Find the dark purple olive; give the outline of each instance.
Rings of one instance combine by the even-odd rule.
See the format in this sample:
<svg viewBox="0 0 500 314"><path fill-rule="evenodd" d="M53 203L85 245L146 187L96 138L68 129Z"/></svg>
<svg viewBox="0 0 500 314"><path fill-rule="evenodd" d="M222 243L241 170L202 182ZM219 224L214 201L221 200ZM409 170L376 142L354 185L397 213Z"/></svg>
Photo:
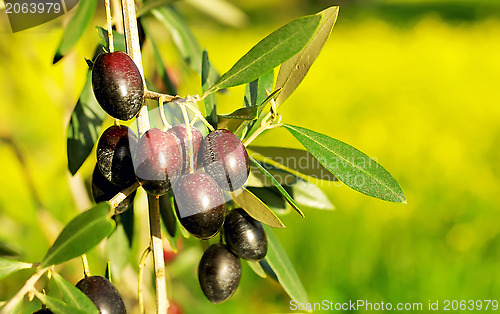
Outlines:
<svg viewBox="0 0 500 314"><path fill-rule="evenodd" d="M139 140L134 156L134 162L135 172L138 179L143 188L150 194L158 196L167 193L171 188L171 181L181 174L182 166L182 152L180 140L172 133L162 131L158 129L150 129L143 134Z"/></svg>
<svg viewBox="0 0 500 314"><path fill-rule="evenodd" d="M213 303L220 303L228 299L236 290L239 284L241 273L241 264L240 259L231 252L222 244L217 243L210 246L204 253L200 261L198 269L198 276L200 285L203 292L209 301Z"/></svg>
<svg viewBox="0 0 500 314"><path fill-rule="evenodd" d="M78 282L75 286L79 289L93 302L102 314L120 314L127 313L124 303L119 293L109 280L100 276L89 276L91 277L86 277Z"/></svg>
<svg viewBox="0 0 500 314"><path fill-rule="evenodd" d="M185 173L189 172L190 168L189 142L188 140L186 126L185 124L177 124L172 127L168 132L172 132L180 139L182 147L183 155L183 168L182 172ZM201 145L202 139L203 141L203 136L201 132L195 127L191 127L192 140L193 150L193 155L194 169L196 169L198 152Z"/></svg>
<svg viewBox="0 0 500 314"><path fill-rule="evenodd" d="M131 145L136 146L137 138L133 132L127 127L114 125L106 129L102 134L98 142L96 151L97 155L97 164L104 177L114 184L121 187L129 186L136 180L130 148Z"/></svg>
<svg viewBox="0 0 500 314"><path fill-rule="evenodd" d="M265 257L268 245L266 235L261 223L253 218L241 208L234 209L226 216L224 224L224 237L227 245L230 250L239 257L251 261L259 261Z"/></svg>
<svg viewBox="0 0 500 314"><path fill-rule="evenodd" d="M223 224L226 207L222 191L213 178L204 172L196 171L196 172L184 175L176 183L174 187L175 209L180 222L188 232L200 239L207 239L212 237L219 231Z"/></svg>
<svg viewBox="0 0 500 314"><path fill-rule="evenodd" d="M100 54L95 60L92 72L92 84L95 97L105 112L115 118L122 120L129 120L136 116L142 106L144 99L144 87L142 77L140 72L133 60L126 53L119 51Z"/></svg>
<svg viewBox="0 0 500 314"><path fill-rule="evenodd" d="M203 163L205 171L213 177L222 189L229 191L233 191L238 189L244 185L248 177L249 171L249 161L247 152L240 139L234 134L227 130L219 129L212 132L203 140L201 153L203 157Z"/></svg>
<svg viewBox="0 0 500 314"><path fill-rule="evenodd" d="M93 172L91 186L91 190L94 201L97 203L105 201L108 201L112 198L119 192L123 189L113 184L104 177L96 166ZM115 214L120 214L127 210L129 206L133 201L136 193L136 191L134 191L118 205L115 209Z"/></svg>

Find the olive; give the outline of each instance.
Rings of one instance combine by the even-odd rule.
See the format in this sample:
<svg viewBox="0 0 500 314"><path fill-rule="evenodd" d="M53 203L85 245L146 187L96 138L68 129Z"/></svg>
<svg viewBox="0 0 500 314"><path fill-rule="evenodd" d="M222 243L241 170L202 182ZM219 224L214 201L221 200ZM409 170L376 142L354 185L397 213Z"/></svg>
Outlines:
<svg viewBox="0 0 500 314"><path fill-rule="evenodd" d="M136 116L142 106L144 99L144 86L142 76L134 61L125 53L120 50L115 52L100 54L95 60L92 71L92 86L96 99L106 113L117 119L124 120L129 120Z"/></svg>
<svg viewBox="0 0 500 314"><path fill-rule="evenodd" d="M96 306L102 314L121 314L127 312L124 303L119 293L109 280L101 276L92 276L83 278L75 286L82 291Z"/></svg>
<svg viewBox="0 0 500 314"><path fill-rule="evenodd" d="M224 238L229 249L239 257L248 260L255 261L259 261L264 258L267 252L268 244L265 232L261 223L253 218L241 208L234 209L226 216L224 224Z"/></svg>
<svg viewBox="0 0 500 314"><path fill-rule="evenodd" d="M228 299L236 290L239 284L241 273L241 264L240 259L231 252L221 243L217 243L210 246L204 253L199 263L198 272L199 283L204 294L211 303L219 303Z"/></svg>
<svg viewBox="0 0 500 314"><path fill-rule="evenodd" d="M173 188L175 203L175 209L180 222L185 229L197 238L206 239L213 237L221 229L224 219L226 208L222 191L212 177L205 173L197 170L196 172L187 174L181 177Z"/></svg>
<svg viewBox="0 0 500 314"><path fill-rule="evenodd" d="M115 185L106 179L99 170L96 165L93 172L91 184L91 190L94 201L97 203L105 201L108 201L112 198L119 192L123 189ZM115 214L120 214L127 210L129 206L133 201L136 193L136 191L134 191L121 202L115 209Z"/></svg>
<svg viewBox="0 0 500 314"><path fill-rule="evenodd" d="M218 129L208 134L206 138L203 140L201 153L203 160L204 170L214 178L221 188L227 191L233 191L238 189L244 185L248 177L249 171L249 161L247 152L240 139L234 134L229 131L222 129Z"/></svg>

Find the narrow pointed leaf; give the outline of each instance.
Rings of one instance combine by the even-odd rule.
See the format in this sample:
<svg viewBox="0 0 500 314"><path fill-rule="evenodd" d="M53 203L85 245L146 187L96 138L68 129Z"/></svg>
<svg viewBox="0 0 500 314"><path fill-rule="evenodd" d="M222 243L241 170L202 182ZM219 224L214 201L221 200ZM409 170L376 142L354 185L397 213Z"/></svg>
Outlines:
<svg viewBox="0 0 500 314"><path fill-rule="evenodd" d="M92 301L79 289L64 279L61 275L56 272L53 272L52 276L62 295L63 299L67 305L83 311L90 314L99 314L99 311Z"/></svg>
<svg viewBox="0 0 500 314"><path fill-rule="evenodd" d="M90 313L83 310L81 310L62 301L53 297L43 294L37 291L35 294L37 298L45 304L47 305L47 309L48 307L53 313L58 314L69 314L67 313L76 314L83 314Z"/></svg>
<svg viewBox="0 0 500 314"><path fill-rule="evenodd" d="M247 212L250 216L259 221L270 226L280 228L286 227L277 216L257 197L252 193L245 189L243 189L231 194L233 199L233 200Z"/></svg>
<svg viewBox="0 0 500 314"><path fill-rule="evenodd" d="M309 152L305 150L281 147L248 146L247 150L250 156L261 162L271 165L277 168L293 174L302 179L307 180L313 179L332 181L338 181L338 178L328 170Z"/></svg>
<svg viewBox="0 0 500 314"><path fill-rule="evenodd" d="M260 264L259 262L247 261L247 262L249 266L256 274L262 278L266 278L267 276L266 272L264 270Z"/></svg>
<svg viewBox="0 0 500 314"><path fill-rule="evenodd" d="M212 86L219 77L219 75L211 65L209 60L207 51L204 49L202 57L202 71L201 75L202 91L205 92ZM217 109L216 102L216 98L215 94L209 94L204 100L206 117L209 122L212 126L216 127L218 123Z"/></svg>
<svg viewBox="0 0 500 314"><path fill-rule="evenodd" d="M229 71L222 75L215 85L211 88L209 92L213 92L219 89L240 85L254 80L266 73L290 58L301 50L308 42L314 33L320 21L320 16L314 15L305 17L292 21L269 35L258 43L233 66Z"/></svg>
<svg viewBox="0 0 500 314"><path fill-rule="evenodd" d="M91 79L91 72L88 71L86 83L69 121L67 132L67 149L68 167L71 174L75 175L89 155L101 132L101 126L107 115L99 105L93 93Z"/></svg>
<svg viewBox="0 0 500 314"><path fill-rule="evenodd" d="M123 270L128 264L131 253L131 246L125 230L124 226L121 221L117 221L115 230L113 232L108 238L106 242L106 256L108 260L112 261L110 269L110 275L116 278L120 278Z"/></svg>
<svg viewBox="0 0 500 314"><path fill-rule="evenodd" d="M264 226L268 241L268 251L265 259L269 264L271 268L277 276L279 282L292 300L295 300L299 303L305 304L309 302L308 296L294 267L285 251L281 245L278 238L275 234L272 229L267 226Z"/></svg>
<svg viewBox="0 0 500 314"><path fill-rule="evenodd" d="M121 51L126 52L126 43L124 35L115 31L113 31L113 37L114 51ZM104 46L107 51L109 51L109 40L108 31L105 29L101 27L97 26L96 29L98 33L101 44Z"/></svg>
<svg viewBox="0 0 500 314"><path fill-rule="evenodd" d="M72 18L69 22L64 31L63 36L60 42L54 57L53 61L54 65L56 63L67 54L78 41L86 29L95 13L97 5L98 0L83 0L85 1L80 1Z"/></svg>
<svg viewBox="0 0 500 314"><path fill-rule="evenodd" d="M375 161L357 149L345 143L320 133L315 132L301 127L285 124L284 126L321 164L343 182L348 186L364 194L388 201L406 203L405 195L397 181L391 175L391 174Z"/></svg>
<svg viewBox="0 0 500 314"><path fill-rule="evenodd" d="M231 113L222 115L218 116L227 119L249 120L253 120L257 118L259 106L248 106L250 107L246 107L240 108Z"/></svg>
<svg viewBox="0 0 500 314"><path fill-rule="evenodd" d="M276 101L277 106L284 102L295 90L303 80L313 63L316 59L330 34L338 16L339 8L338 6L333 6L317 14L321 19L319 26L316 30L310 41L307 44L300 52L285 62L281 65L279 73L277 77L276 88L281 88L283 89Z"/></svg>
<svg viewBox="0 0 500 314"><path fill-rule="evenodd" d="M60 234L52 246L49 250L41 263L40 267L45 267L62 263L85 253L94 247L112 232L115 226L114 222L110 217L110 206L107 202L103 202L96 205L90 209L82 213L69 222Z"/></svg>
<svg viewBox="0 0 500 314"><path fill-rule="evenodd" d="M274 177L260 164L254 159L251 157L249 157L250 161L256 165L262 173L264 173L266 176L279 191L296 212L303 217L305 217L303 213L292 197Z"/></svg>
<svg viewBox="0 0 500 314"><path fill-rule="evenodd" d="M32 267L32 264L24 262L0 258L0 279L2 279L7 276L13 273L23 269L27 269Z"/></svg>
<svg viewBox="0 0 500 314"><path fill-rule="evenodd" d="M263 103L268 96L266 91L271 93L273 87L274 79L274 72L271 70L266 73L258 78L246 84L244 100L244 106L247 107L253 106L257 106Z"/></svg>

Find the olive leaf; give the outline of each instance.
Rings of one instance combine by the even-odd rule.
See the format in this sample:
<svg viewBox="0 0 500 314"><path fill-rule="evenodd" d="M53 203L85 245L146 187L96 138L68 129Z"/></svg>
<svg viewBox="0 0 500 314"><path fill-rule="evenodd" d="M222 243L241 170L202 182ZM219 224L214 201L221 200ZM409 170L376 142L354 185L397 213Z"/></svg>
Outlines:
<svg viewBox="0 0 500 314"><path fill-rule="evenodd" d="M295 90L300 84L306 75L314 61L315 61L330 34L338 16L339 8L338 6L333 6L316 14L322 18L311 39L301 51L281 65L280 70L277 77L276 88L282 88L282 91L276 101L276 105L278 106L284 102Z"/></svg>
<svg viewBox="0 0 500 314"><path fill-rule="evenodd" d="M29 263L18 261L2 258L0 258L0 279L1 279L17 271L24 269L32 268L34 266L30 263Z"/></svg>
<svg viewBox="0 0 500 314"><path fill-rule="evenodd" d="M111 233L115 227L115 223L110 217L111 208L108 202L104 202L96 205L90 209L82 213L69 222L62 231L52 246L48 251L41 263L40 267L45 267L62 263L83 254L95 246Z"/></svg>
<svg viewBox="0 0 500 314"><path fill-rule="evenodd" d="M301 127L285 124L283 126L329 171L331 172L344 183L351 188L367 195L375 197L384 200L395 202L406 203L406 199L403 191L397 181L392 177L390 173L379 164L365 154L353 147L341 141L332 138L326 135L309 130Z"/></svg>
<svg viewBox="0 0 500 314"><path fill-rule="evenodd" d="M290 58L300 51L307 43L314 33L320 22L320 16L313 15L297 19L289 23L275 31L266 37L257 44L234 65L229 71L222 75L218 81L214 84L206 94L222 89L239 85L253 81Z"/></svg>
<svg viewBox="0 0 500 314"><path fill-rule="evenodd" d="M94 314L99 314L99 311L92 301L80 290L70 283L64 279L61 275L56 272L52 272L52 276L61 293L63 298L67 305L71 306L78 310L84 311L85 313Z"/></svg>
<svg viewBox="0 0 500 314"><path fill-rule="evenodd" d="M265 259L269 264L271 268L277 276L279 282L292 300L295 300L300 303L308 303L309 299L306 291L303 286L299 277L285 250L283 248L278 238L275 234L272 229L267 226L264 226L268 241L268 251Z"/></svg>
<svg viewBox="0 0 500 314"><path fill-rule="evenodd" d="M252 193L246 189L241 189L231 194L233 199L233 200L247 212L250 216L259 221L270 226L280 228L286 227L281 221L268 207L268 206Z"/></svg>

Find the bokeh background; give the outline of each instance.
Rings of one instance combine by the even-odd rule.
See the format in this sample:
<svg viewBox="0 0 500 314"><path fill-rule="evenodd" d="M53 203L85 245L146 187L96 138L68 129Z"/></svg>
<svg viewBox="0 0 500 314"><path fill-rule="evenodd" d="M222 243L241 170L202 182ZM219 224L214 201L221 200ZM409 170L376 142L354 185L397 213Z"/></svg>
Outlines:
<svg viewBox="0 0 500 314"><path fill-rule="evenodd" d="M216 67L222 72L230 68L238 58L268 33L299 16L315 13L333 4L341 4L339 17L329 40L301 86L281 108L284 121L310 128L346 142L377 159L400 183L407 197L408 204L394 204L368 197L341 185L320 184L336 208L332 212L304 208L306 219L292 213L281 218L288 228L276 231L297 270L312 302L362 300L373 302L421 302L425 305L430 301L500 299L500 166L500 40L500 2L484 0L439 1L427 0L317 1L240 0L231 2L247 15L238 27L231 27L181 1L177 5ZM85 79L86 65L82 57L91 57L98 38L91 26L73 52L57 64L52 66L53 56L69 15L32 29L12 35L4 9L0 19L0 241L18 252L24 261L39 262L62 226L90 205L85 189L95 161L93 154L75 178L70 178L66 163L66 126ZM228 302L215 306L206 301L198 286L195 269L203 251L196 241L187 240L177 261L168 266L170 294L186 313L263 313L290 312L289 298L275 281L259 278L245 263L240 288ZM199 79L182 64L166 32L153 24L166 64L178 76L180 95L200 93ZM7 300L20 288L31 273L24 271L0 280L0 299ZM301 147L286 131L272 130L257 139L254 144ZM136 279L132 265L116 283L129 304L134 304ZM140 235L134 245L133 263L147 244L147 212L138 208L136 215ZM237 88L218 98L223 112L228 112L241 106L243 89ZM104 274L105 262L101 246L88 254L92 273ZM80 261L72 261L57 269L75 284L82 276ZM101 4L93 25L104 25L104 12ZM145 71L154 67L153 56L144 55ZM41 305L36 302L25 307L26 312Z"/></svg>

